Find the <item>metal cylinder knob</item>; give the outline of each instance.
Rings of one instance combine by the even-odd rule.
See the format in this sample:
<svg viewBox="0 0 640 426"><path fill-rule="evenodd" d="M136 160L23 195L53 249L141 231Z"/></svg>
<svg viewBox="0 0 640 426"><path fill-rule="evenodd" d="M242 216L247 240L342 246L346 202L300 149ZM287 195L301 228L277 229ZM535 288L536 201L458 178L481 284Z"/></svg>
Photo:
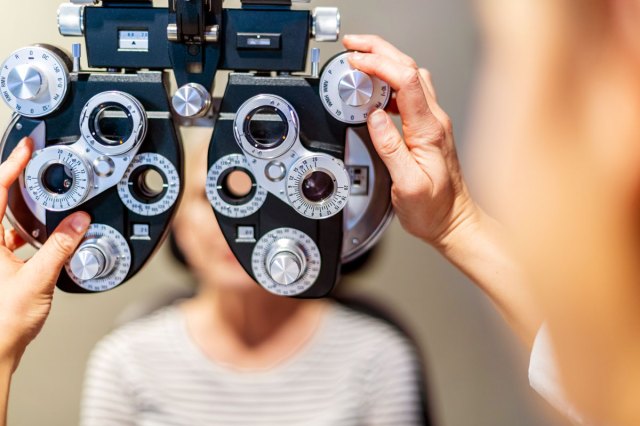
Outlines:
<svg viewBox="0 0 640 426"><path fill-rule="evenodd" d="M111 250L109 250L109 242L102 239L88 241L82 244L74 254L70 262L70 266L71 270L75 276L84 281L96 279L107 275L112 272L114 265L114 261L111 257Z"/></svg>
<svg viewBox="0 0 640 426"><path fill-rule="evenodd" d="M190 83L183 86L177 90L173 97L172 102L173 107L176 113L181 116L187 118L197 118L205 116L209 110L211 105L211 96L208 90L202 85L195 83Z"/></svg>
<svg viewBox="0 0 640 426"><path fill-rule="evenodd" d="M57 17L58 29L60 34L64 36L83 36L84 32L84 5L80 4L64 3L58 8Z"/></svg>
<svg viewBox="0 0 640 426"><path fill-rule="evenodd" d="M306 270L306 258L303 251L294 240L287 239L282 239L277 241L267 257L266 262L267 271L272 279L277 283L281 285L290 285L299 280Z"/></svg>
<svg viewBox="0 0 640 426"><path fill-rule="evenodd" d="M321 42L336 42L339 38L341 26L341 16L338 8L334 7L318 7L314 9L313 13L312 34L316 41Z"/></svg>

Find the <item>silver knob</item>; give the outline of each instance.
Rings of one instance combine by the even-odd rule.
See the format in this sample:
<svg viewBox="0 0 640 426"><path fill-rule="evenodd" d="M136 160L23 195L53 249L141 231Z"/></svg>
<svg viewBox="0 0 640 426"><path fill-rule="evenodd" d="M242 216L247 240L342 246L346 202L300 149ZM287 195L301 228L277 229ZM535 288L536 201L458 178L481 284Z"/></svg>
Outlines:
<svg viewBox="0 0 640 426"><path fill-rule="evenodd" d="M11 93L17 98L23 100L33 100L46 88L47 82L37 68L31 65L25 64L20 64L11 70L7 78L7 86Z"/></svg>
<svg viewBox="0 0 640 426"><path fill-rule="evenodd" d="M64 36L82 36L84 32L84 5L80 4L64 3L58 9L57 16L59 33Z"/></svg>
<svg viewBox="0 0 640 426"><path fill-rule="evenodd" d="M338 8L334 7L316 7L313 13L312 34L316 41L321 42L334 42L339 39L341 24L341 16Z"/></svg>
<svg viewBox="0 0 640 426"><path fill-rule="evenodd" d="M70 263L71 270L75 276L84 281L91 280L100 277L105 273L105 269L107 265L107 260L103 251L98 247L94 245L89 245L80 248L73 256Z"/></svg>
<svg viewBox="0 0 640 426"><path fill-rule="evenodd" d="M354 70L347 73L339 82L339 95L344 102L350 106L357 107L367 104L372 98L374 90L374 85L370 76L358 70Z"/></svg>
<svg viewBox="0 0 640 426"><path fill-rule="evenodd" d="M196 83L190 83L183 86L173 95L172 104L176 113L185 118L197 118L206 115L211 105L211 96L205 87Z"/></svg>
<svg viewBox="0 0 640 426"><path fill-rule="evenodd" d="M281 239L276 242L270 253L267 257L266 262L267 270L271 278L277 283L281 285L291 285L300 279L304 274L306 270L306 258L301 248L293 240L285 239Z"/></svg>

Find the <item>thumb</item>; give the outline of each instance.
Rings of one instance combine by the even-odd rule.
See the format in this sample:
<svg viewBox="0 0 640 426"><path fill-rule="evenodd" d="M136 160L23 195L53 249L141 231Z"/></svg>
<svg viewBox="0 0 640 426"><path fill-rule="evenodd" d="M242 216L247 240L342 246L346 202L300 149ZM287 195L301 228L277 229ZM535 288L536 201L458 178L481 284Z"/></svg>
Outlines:
<svg viewBox="0 0 640 426"><path fill-rule="evenodd" d="M48 290L52 289L65 263L71 256L82 240L90 224L91 220L90 215L82 213L76 213L64 219L37 253L29 260L25 266L25 272L31 279L29 284Z"/></svg>
<svg viewBox="0 0 640 426"><path fill-rule="evenodd" d="M369 117L368 124L369 132L371 136L373 144L378 154L388 169L392 179L395 184L401 187L410 183L410 181L415 174L415 167L419 167L404 141L400 133L386 112L382 110L378 110Z"/></svg>

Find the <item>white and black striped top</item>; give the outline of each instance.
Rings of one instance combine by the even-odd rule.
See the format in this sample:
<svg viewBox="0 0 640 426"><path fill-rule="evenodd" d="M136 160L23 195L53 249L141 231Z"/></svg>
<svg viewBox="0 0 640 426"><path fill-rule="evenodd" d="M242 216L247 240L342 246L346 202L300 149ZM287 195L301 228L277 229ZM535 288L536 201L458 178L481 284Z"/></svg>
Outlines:
<svg viewBox="0 0 640 426"><path fill-rule="evenodd" d="M300 425L309 426L411 426L421 424L419 363L414 347L406 338L386 323L335 304L328 311L322 324L310 343L290 360L268 371L249 373L229 369L212 361L204 355L189 337L183 315L177 307L164 308L149 317L130 324L114 332L96 346L88 366L82 405L81 422L83 426L169 425L274 426Z"/></svg>

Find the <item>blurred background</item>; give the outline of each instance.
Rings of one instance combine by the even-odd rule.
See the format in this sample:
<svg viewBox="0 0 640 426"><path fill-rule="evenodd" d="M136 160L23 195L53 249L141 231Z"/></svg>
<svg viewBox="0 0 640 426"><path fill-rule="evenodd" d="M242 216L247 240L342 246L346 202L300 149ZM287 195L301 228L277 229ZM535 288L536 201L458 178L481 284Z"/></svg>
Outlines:
<svg viewBox="0 0 640 426"><path fill-rule="evenodd" d="M346 278L341 285L346 292L366 295L382 301L412 329L425 354L432 404L438 426L559 426L565 424L529 389L527 379L528 354L480 292L464 277L427 246L404 233L398 224L394 223L366 269ZM190 278L173 260L165 247L136 279L112 292L94 296L71 295L58 292L50 319L41 335L28 350L16 375L10 403L9 425L77 425L81 389L86 361L94 344L113 328L119 318L133 306L190 287ZM464 152L473 142L473 135L465 133L469 100L472 96L474 73L481 54L481 48L475 26L473 6L469 0L314 0L311 6L340 6L344 33L377 33L394 43L432 72L441 103L453 119L464 164ZM75 40L59 36L56 23L57 0L6 2L3 11L4 18L0 48L0 58L5 59L13 50L28 44L42 42L68 49ZM186 129L183 135L185 144L209 138L210 129ZM322 44L323 62L342 49L339 44ZM1 105L0 118L6 124L10 119L9 109ZM220 77L217 94L224 88L224 76ZM226 7L235 7L240 2L227 0Z"/></svg>

